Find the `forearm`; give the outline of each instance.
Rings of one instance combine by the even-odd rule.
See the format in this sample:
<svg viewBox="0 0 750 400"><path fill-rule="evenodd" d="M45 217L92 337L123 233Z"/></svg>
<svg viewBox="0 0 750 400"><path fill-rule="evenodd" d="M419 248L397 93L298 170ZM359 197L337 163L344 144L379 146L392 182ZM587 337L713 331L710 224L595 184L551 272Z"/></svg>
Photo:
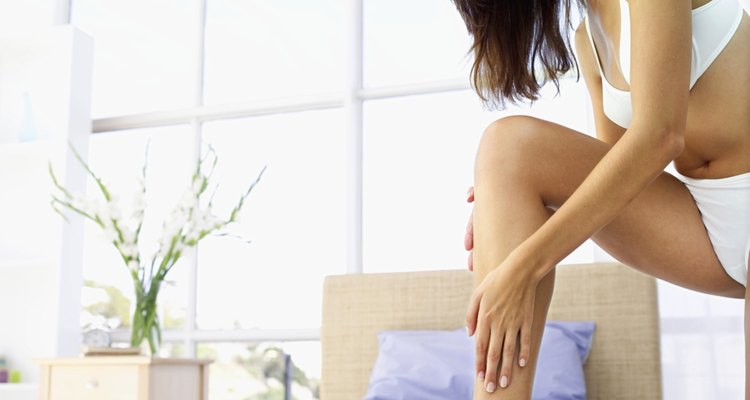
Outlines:
<svg viewBox="0 0 750 400"><path fill-rule="evenodd" d="M532 274L538 279L544 276L565 257L612 220L652 181L661 173L668 163L676 157L681 150L680 136L669 133L652 132L633 126L611 149L592 171L579 187L548 221L515 250L533 266Z"/></svg>

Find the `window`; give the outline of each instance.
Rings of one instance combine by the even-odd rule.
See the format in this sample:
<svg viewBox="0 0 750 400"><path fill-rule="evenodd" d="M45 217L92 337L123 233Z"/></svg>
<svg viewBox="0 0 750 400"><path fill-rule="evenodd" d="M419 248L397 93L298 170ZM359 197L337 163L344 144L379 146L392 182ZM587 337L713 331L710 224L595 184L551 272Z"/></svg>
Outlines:
<svg viewBox="0 0 750 400"><path fill-rule="evenodd" d="M71 22L94 38L95 54L93 83L92 116L97 118L184 108L194 105L197 68L198 0L138 0L125 2L113 0L72 0Z"/></svg>
<svg viewBox="0 0 750 400"><path fill-rule="evenodd" d="M267 168L233 231L251 243L226 237L207 238L198 246L197 325L200 329L285 329L304 328L317 329L320 325L322 280L325 275L338 274L345 272L344 207L344 142L341 110L324 110L205 123L203 140L214 148L220 157L216 172L222 186L214 199L215 208L230 210L239 194L266 164Z"/></svg>
<svg viewBox="0 0 750 400"><path fill-rule="evenodd" d="M248 1L210 0L206 2L205 59L205 92L204 103L209 104L223 104L331 93L338 95L344 90L344 81L340 78L345 72L343 47L345 37L342 33L344 26L342 2L335 0L302 0Z"/></svg>

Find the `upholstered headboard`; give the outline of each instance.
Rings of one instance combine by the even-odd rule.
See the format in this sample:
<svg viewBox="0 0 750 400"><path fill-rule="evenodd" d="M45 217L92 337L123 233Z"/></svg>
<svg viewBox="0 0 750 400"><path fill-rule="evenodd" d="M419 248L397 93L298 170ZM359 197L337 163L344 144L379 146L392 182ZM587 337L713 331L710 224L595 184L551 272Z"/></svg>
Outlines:
<svg viewBox="0 0 750 400"><path fill-rule="evenodd" d="M322 333L322 373L321 400L359 400L365 395L371 370L378 352L377 333L382 330L456 329L464 326L465 314L473 288L472 275L468 270L434 271L327 276L324 285ZM558 266L555 290L548 318L555 320L595 320L596 326L592 348L585 367L588 400L661 400L661 377L656 283L653 278L619 264L584 264Z"/></svg>

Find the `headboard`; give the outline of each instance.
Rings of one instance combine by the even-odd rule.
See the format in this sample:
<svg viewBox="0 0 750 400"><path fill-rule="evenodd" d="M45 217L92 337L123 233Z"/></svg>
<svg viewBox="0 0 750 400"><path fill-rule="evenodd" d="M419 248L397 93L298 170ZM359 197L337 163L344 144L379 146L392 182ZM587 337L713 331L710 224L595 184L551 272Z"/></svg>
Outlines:
<svg viewBox="0 0 750 400"><path fill-rule="evenodd" d="M469 299L473 289L472 273L466 270L444 270L436 271L341 275L326 277L324 284L322 331L322 367L321 400L360 400L366 393L370 374L378 352L377 333L382 330L456 329L463 327ZM587 396L588 400L658 400L662 399L658 315L655 279L620 264L600 263L557 266L556 283L548 320L595 320L596 326L592 349L586 364Z"/></svg>

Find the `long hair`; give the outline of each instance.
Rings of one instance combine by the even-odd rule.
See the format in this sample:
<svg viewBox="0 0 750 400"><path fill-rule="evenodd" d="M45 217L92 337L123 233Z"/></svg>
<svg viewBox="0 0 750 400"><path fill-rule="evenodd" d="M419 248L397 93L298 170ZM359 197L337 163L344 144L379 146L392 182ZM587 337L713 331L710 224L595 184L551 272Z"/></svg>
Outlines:
<svg viewBox="0 0 750 400"><path fill-rule="evenodd" d="M569 40L571 25L571 7L574 2L583 9L584 0L452 0L459 12L474 42L467 53L473 53L474 61L471 71L471 84L484 103L503 108L508 102L515 103L525 100L537 100L540 88L549 81L553 82L559 94L559 76L577 66Z"/></svg>

